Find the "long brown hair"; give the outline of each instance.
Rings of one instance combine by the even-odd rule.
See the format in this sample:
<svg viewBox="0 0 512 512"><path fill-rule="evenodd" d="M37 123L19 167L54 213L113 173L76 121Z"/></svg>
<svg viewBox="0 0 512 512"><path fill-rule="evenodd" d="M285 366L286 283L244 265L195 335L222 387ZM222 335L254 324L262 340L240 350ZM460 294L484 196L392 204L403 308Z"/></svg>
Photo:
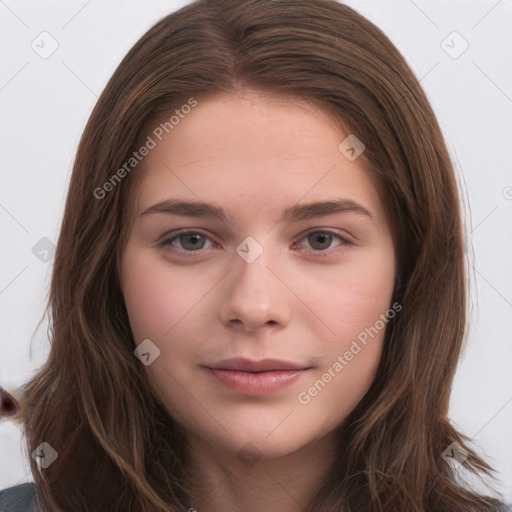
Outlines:
<svg viewBox="0 0 512 512"><path fill-rule="evenodd" d="M468 453L463 466L471 474L492 476L492 468L469 447L469 439L455 430L447 416L451 386L466 332L467 276L458 192L452 165L436 118L421 87L400 53L380 30L354 10L332 0L200 0L160 20L130 50L109 81L89 119L78 148L57 247L47 311L51 318L52 347L47 363L23 389L20 419L25 428L29 454L45 441L59 454L54 463L42 470L31 457L31 467L45 511L179 511L188 509L187 482L183 459L184 434L151 391L143 368L133 353L135 347L119 282L119 262L129 229L130 195L142 175L143 163L124 173L121 180L109 181L141 145L158 121L193 98L199 102L214 94L250 88L314 102L341 121L365 143L364 160L381 193L394 238L399 274L393 300L402 305L401 313L387 327L382 358L372 387L338 429L338 454L328 476L305 511L337 511L478 512L494 510L499 501L470 491L460 481L459 472L441 456L454 441Z"/></svg>

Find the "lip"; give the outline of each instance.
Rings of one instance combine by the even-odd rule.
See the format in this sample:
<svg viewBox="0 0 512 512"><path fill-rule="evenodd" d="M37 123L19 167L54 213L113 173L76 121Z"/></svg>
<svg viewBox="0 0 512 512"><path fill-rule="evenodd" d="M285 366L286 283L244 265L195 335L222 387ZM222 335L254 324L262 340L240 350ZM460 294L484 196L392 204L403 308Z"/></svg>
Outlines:
<svg viewBox="0 0 512 512"><path fill-rule="evenodd" d="M210 366L204 366L205 371L229 388L239 393L255 396L259 396L273 393L278 391L298 380L298 379L312 367L293 362L275 359L265 359L257 361L240 358L232 358L220 361Z"/></svg>
<svg viewBox="0 0 512 512"><path fill-rule="evenodd" d="M260 396L274 393L280 390L298 380L308 369L285 370L254 372L234 370L219 369L204 367L205 371L214 377L223 384L232 390L245 395Z"/></svg>
<svg viewBox="0 0 512 512"><path fill-rule="evenodd" d="M235 370L245 372L267 372L274 371L297 370L304 370L311 367L297 363L275 359L269 359L271 358L256 361L238 357L236 358L226 359L207 367L212 369L227 370Z"/></svg>

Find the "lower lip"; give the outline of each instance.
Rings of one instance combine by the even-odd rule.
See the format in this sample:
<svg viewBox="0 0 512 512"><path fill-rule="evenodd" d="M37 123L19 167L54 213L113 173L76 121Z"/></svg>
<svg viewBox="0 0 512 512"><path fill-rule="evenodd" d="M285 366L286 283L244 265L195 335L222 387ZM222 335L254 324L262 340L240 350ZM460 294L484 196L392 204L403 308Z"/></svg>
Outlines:
<svg viewBox="0 0 512 512"><path fill-rule="evenodd" d="M258 396L264 395L276 392L298 380L307 370L292 370L272 371L256 373L232 370L225 370L206 368L207 371L227 387L237 392L249 395Z"/></svg>

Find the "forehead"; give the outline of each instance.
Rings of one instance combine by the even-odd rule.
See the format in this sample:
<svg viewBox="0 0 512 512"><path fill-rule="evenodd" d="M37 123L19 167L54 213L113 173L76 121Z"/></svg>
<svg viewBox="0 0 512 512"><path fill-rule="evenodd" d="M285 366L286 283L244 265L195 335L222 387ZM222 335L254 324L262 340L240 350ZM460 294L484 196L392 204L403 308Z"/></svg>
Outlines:
<svg viewBox="0 0 512 512"><path fill-rule="evenodd" d="M197 102L197 106L179 119L174 116L176 125L171 127L167 126L161 140L156 140L157 146L147 158L150 162L173 150L175 166L196 161L202 157L221 158L229 154L231 160L267 159L272 158L281 160L291 157L317 157L319 146L331 143L337 148L337 141L345 131L339 119L329 113L321 107L303 99L247 91L234 94L218 94ZM163 116L159 125L156 121L155 126L165 127L165 123L171 116Z"/></svg>
<svg viewBox="0 0 512 512"><path fill-rule="evenodd" d="M280 215L284 208L302 200L307 201L344 196L364 206L378 218L384 216L377 191L365 165L364 154L352 162L339 149L339 145L349 134L339 119L313 104L294 98L286 98L254 93L235 94L222 94L202 100L171 129L158 140L153 134L155 146L144 160L142 177L136 191L136 216L158 202L177 197L223 204L236 215L246 210L249 215L260 215L264 211ZM169 117L155 123L155 127L162 126Z"/></svg>

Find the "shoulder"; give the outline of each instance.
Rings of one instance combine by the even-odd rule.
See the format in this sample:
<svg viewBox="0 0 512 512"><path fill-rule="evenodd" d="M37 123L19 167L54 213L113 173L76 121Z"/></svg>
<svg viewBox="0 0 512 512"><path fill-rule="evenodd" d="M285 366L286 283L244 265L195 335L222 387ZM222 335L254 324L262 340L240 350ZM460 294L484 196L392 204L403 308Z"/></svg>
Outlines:
<svg viewBox="0 0 512 512"><path fill-rule="evenodd" d="M0 512L36 512L35 501L35 483L25 483L0 491Z"/></svg>
<svg viewBox="0 0 512 512"><path fill-rule="evenodd" d="M34 483L25 483L0 491L0 512L37 512L35 500L36 498L36 488ZM495 512L512 512L512 505L502 504L500 508Z"/></svg>

